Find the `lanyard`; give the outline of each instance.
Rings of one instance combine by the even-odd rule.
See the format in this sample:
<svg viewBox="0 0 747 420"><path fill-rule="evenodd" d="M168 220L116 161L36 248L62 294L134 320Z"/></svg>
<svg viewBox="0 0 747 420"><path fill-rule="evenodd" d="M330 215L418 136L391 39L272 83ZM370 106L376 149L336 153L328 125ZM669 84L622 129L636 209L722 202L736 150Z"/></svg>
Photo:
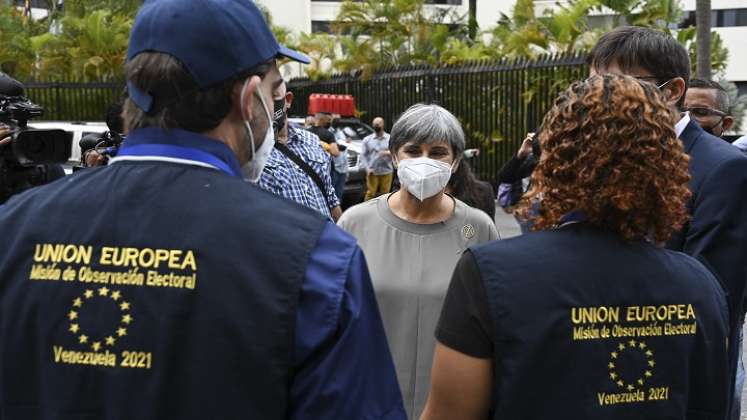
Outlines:
<svg viewBox="0 0 747 420"><path fill-rule="evenodd" d="M238 170L214 155L198 149L180 146L163 144L139 144L135 145L122 147L116 157L130 156L139 157L152 156L172 158L203 163L213 167L234 176L242 178L242 175Z"/></svg>

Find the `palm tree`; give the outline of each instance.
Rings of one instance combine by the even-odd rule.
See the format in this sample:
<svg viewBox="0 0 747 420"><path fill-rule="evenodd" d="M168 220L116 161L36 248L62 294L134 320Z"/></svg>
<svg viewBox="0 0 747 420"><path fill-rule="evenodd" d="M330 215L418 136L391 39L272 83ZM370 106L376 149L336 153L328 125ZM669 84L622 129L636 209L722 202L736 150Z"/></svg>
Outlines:
<svg viewBox="0 0 747 420"><path fill-rule="evenodd" d="M478 27L477 20L476 15L477 17L477 0L469 0L469 19L468 23L469 27L469 36L472 41L476 40L477 33Z"/></svg>
<svg viewBox="0 0 747 420"><path fill-rule="evenodd" d="M711 76L711 0L696 0L696 17L697 39L697 59L696 74L698 78L710 80Z"/></svg>

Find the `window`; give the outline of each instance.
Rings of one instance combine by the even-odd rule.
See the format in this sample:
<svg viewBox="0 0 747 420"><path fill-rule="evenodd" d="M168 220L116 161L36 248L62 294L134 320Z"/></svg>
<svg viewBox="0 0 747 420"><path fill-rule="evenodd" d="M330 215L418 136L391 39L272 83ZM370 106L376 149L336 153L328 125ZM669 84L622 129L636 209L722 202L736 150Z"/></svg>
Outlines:
<svg viewBox="0 0 747 420"><path fill-rule="evenodd" d="M426 4L449 5L461 5L463 4L463 0L426 0ZM313 2L341 2L344 0L310 0ZM353 0L356 1L362 1L360 0Z"/></svg>
<svg viewBox="0 0 747 420"><path fill-rule="evenodd" d="M738 9L726 9L712 10L711 19L711 26L715 28L720 27L732 27L747 26L747 8L742 8ZM684 28L696 25L696 15L695 11L690 11L685 13L683 20L679 25L680 28Z"/></svg>

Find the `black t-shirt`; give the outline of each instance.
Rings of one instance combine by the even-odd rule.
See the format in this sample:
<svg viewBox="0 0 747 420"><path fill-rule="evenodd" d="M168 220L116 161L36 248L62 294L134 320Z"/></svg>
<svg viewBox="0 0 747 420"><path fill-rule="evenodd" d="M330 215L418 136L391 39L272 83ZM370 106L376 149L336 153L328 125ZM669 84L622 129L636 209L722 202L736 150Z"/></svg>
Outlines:
<svg viewBox="0 0 747 420"><path fill-rule="evenodd" d="M436 332L436 337L439 342L455 350L476 358L492 359L494 352L494 329L486 293L477 264L472 253L467 250L459 261L455 269L444 303Z"/></svg>
<svg viewBox="0 0 747 420"><path fill-rule="evenodd" d="M320 139L322 141L328 144L337 143L334 135L329 129L322 127L314 126L307 129L311 132L317 135Z"/></svg>

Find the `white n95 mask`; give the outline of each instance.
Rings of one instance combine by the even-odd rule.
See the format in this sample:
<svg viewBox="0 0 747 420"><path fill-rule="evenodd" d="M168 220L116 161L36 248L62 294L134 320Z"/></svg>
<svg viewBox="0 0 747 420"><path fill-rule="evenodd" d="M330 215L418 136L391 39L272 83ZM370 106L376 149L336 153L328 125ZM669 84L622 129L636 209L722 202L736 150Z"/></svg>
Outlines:
<svg viewBox="0 0 747 420"><path fill-rule="evenodd" d="M401 183L410 193L421 201L434 196L445 189L451 176L452 166L444 162L424 157L401 160L398 165L398 176Z"/></svg>
<svg viewBox="0 0 747 420"><path fill-rule="evenodd" d="M267 119L268 125L265 137L258 150L256 149L252 130L249 121L243 121L248 134L248 138L252 152L252 154L249 161L240 168L245 180L252 183L257 183L268 160L275 143L275 139L273 127L273 121L272 117L267 109L265 101L260 92L254 91L259 97ZM242 116L243 112L244 95L246 91L246 87L250 79L247 79L244 84L241 96Z"/></svg>

